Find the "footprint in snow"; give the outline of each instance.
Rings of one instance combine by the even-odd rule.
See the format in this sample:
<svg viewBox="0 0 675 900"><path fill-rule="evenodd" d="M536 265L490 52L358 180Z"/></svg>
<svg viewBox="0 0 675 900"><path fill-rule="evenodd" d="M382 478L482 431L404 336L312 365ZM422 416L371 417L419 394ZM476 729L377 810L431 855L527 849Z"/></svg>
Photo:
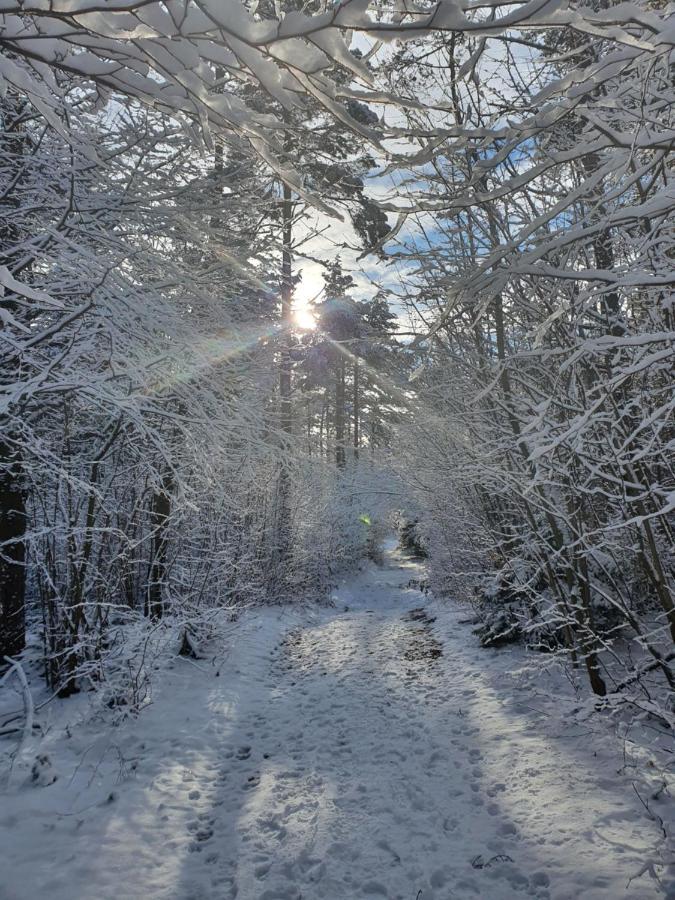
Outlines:
<svg viewBox="0 0 675 900"><path fill-rule="evenodd" d="M256 788L260 783L260 776L256 774L249 777L243 787L244 790L250 790Z"/></svg>

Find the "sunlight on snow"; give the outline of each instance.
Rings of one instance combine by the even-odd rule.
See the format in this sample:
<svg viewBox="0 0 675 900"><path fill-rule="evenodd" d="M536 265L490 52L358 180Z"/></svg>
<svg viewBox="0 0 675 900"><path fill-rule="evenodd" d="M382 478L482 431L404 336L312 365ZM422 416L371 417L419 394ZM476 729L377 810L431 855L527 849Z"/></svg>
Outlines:
<svg viewBox="0 0 675 900"><path fill-rule="evenodd" d="M253 834L266 839L272 838L275 846L274 866L291 881L295 881L304 873L314 871L317 877L323 877L325 866L324 860L329 856L330 825L335 819L338 809L336 805L339 795L336 783L323 774L311 769L300 772L289 758L287 767L270 763L262 770L259 784L242 810L237 827L238 833L246 835ZM262 852L256 866L242 854L238 871L239 889L243 897L260 896L260 879L265 876L269 864L264 861Z"/></svg>
<svg viewBox="0 0 675 900"><path fill-rule="evenodd" d="M573 822L589 845L619 848L621 853L631 853L638 857L648 849L650 836L643 823L630 806L618 802L614 783L610 777L605 780L578 758L572 744L568 754L561 753L561 743L545 732L530 716L532 711L516 702L503 703L484 674L474 673L471 686L472 707L478 714L469 713L467 720L475 731L475 743L482 751L474 757L476 764L493 787L487 793L504 814L518 822L518 831L534 843L540 836L552 832L552 820ZM594 867L587 864L588 873L595 875L599 883L611 873L603 871L603 864L609 857L600 853ZM559 850L564 858L567 838L564 827L561 831ZM591 790L595 791L593 807L588 806L587 797ZM464 654L467 672L472 668L469 653ZM570 792L570 784L576 784L577 790ZM582 860L576 859L579 870L583 865Z"/></svg>
<svg viewBox="0 0 675 900"><path fill-rule="evenodd" d="M156 707L149 712L148 721L155 746L162 747L168 723L172 735L183 734L179 747L174 740L165 745L149 784L135 795L128 805L117 800L104 831L105 856L92 856L89 861L103 897L112 886L105 884L110 872L129 870L129 860L134 858L133 873L139 895L168 897L178 890L189 875L189 865L195 849L194 842L201 821L214 807L220 792L217 776L225 761L219 754L220 741L226 740L234 730L238 717L241 696L238 691L226 696L218 689L209 693L205 701L199 694L203 688L200 678L186 680L182 685L183 692L175 698L175 721L167 720ZM190 718L186 719L184 711L190 709ZM99 860L104 868L98 869Z"/></svg>
<svg viewBox="0 0 675 900"><path fill-rule="evenodd" d="M638 860L647 850L651 836L631 806L618 799L612 779L602 779L576 751L574 745L561 753L561 741L554 739L519 701L505 701L496 693L490 678L473 670L470 682L463 676L446 681L448 673L415 665L413 679L418 686L440 691L445 698L441 707L429 707L425 718L432 732L447 747L460 754L461 735L472 736L471 773L455 771L452 752L447 774L440 782L448 791L461 782L459 793L481 780L487 784L486 812L496 827L486 844L478 827L467 827L466 844L485 845L487 852L500 855L514 843L523 841L533 866L564 871L566 858L581 832L589 854L576 856L578 882L590 884L588 897L600 898L613 877L608 865L611 848ZM364 630L362 618L341 617L303 630L292 637L287 648L295 672L318 670L323 674L348 676L350 671L368 669L371 686L382 685L391 703L412 670L405 656L407 627L399 618L379 621L375 617ZM373 709L367 702L359 715L353 710L350 725L352 732L369 733ZM298 802L296 843L301 840L306 790L288 790L289 803ZM453 671L472 672L471 656L453 645ZM307 832L304 845L315 850L314 836ZM591 808L586 797L594 785L597 795ZM420 748L429 735L419 731ZM251 814L262 798L252 798ZM368 827L368 814L359 827ZM541 845L542 858L537 861L537 849ZM455 796L455 804L460 807L463 801ZM406 804L405 791L399 801Z"/></svg>

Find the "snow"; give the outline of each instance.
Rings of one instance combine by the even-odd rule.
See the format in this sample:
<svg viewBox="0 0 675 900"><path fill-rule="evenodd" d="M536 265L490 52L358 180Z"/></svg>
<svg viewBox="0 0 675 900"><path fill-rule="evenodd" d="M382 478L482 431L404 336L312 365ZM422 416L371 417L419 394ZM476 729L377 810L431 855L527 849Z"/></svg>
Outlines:
<svg viewBox="0 0 675 900"><path fill-rule="evenodd" d="M662 897L662 892L643 867L658 857L661 829L636 795L646 789L629 771L623 745L598 713L584 714L571 691L554 672L531 681L523 649L480 650L463 605L426 596L422 564L402 556L389 542L383 568L370 564L334 590L332 606L288 606L247 611L229 628L229 636L213 658L192 662L177 657L157 681L152 702L138 716L114 727L86 717L86 696L56 703L51 729L32 749L43 758L35 776L0 798L0 846L2 850L1 900L153 897L175 900L294 900L510 898L523 896L553 900ZM537 692L559 691L559 700L540 713ZM648 800L650 808L664 816L658 800ZM675 897L674 880L664 893Z"/></svg>
<svg viewBox="0 0 675 900"><path fill-rule="evenodd" d="M4 297L6 290L48 306L58 309L63 309L63 303L49 296L46 292L34 289L30 285L22 284L16 280L6 266L0 264L0 297Z"/></svg>

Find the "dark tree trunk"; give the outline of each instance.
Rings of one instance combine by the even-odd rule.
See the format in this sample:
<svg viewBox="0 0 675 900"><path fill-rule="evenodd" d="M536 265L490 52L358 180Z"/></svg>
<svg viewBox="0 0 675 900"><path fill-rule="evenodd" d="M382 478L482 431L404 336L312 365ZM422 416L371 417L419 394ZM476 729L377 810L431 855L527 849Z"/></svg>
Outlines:
<svg viewBox="0 0 675 900"><path fill-rule="evenodd" d="M354 364L353 371L353 420L354 424L353 433L354 460L358 460L359 456L360 436L360 371L358 359Z"/></svg>
<svg viewBox="0 0 675 900"><path fill-rule="evenodd" d="M336 373L335 394L335 452L336 464L339 469L344 468L346 463L345 442L345 364L343 359L340 359Z"/></svg>
<svg viewBox="0 0 675 900"><path fill-rule="evenodd" d="M0 438L0 664L5 656L15 656L25 648L25 593L26 581L25 558L25 500L21 482L21 463L18 450L6 440Z"/></svg>
<svg viewBox="0 0 675 900"><path fill-rule="evenodd" d="M12 657L25 648L25 604L26 582L25 557L25 533L26 521L21 452L11 439L10 422L3 418L0 422L0 667L5 655ZM0 261L11 269L20 235L12 213L20 204L22 158L28 144L23 125L23 112L27 106L23 97L10 90L0 105L3 127L3 152L13 161L17 177L13 187L7 187L0 202L3 208L0 218ZM0 378L3 385L14 382L19 361L13 354L10 359L4 358ZM18 309L6 294L4 301L10 314L18 314ZM30 270L30 263L23 262L25 270Z"/></svg>
<svg viewBox="0 0 675 900"><path fill-rule="evenodd" d="M168 522L171 512L171 476L165 476L159 489L154 492L152 500L151 513L151 520L153 531L151 546L151 564L148 588L147 614L154 619L161 619L165 611L163 597L163 587L166 579L167 569L167 538Z"/></svg>
<svg viewBox="0 0 675 900"><path fill-rule="evenodd" d="M608 290L603 294L601 302L601 310L607 332L614 336L621 336L625 330L621 320L620 298L617 290L613 288ZM596 265L598 269L613 272L615 265L614 247L609 229L603 229L595 239L593 245Z"/></svg>
<svg viewBox="0 0 675 900"><path fill-rule="evenodd" d="M277 550L279 563L283 567L289 554L290 536L290 495L291 485L288 458L293 425L291 400L292 380L291 339L292 315L292 237L293 207L291 189L284 183L282 205L282 260L281 283L281 315L282 325L281 354L279 374L280 426L284 443L279 477L278 490Z"/></svg>

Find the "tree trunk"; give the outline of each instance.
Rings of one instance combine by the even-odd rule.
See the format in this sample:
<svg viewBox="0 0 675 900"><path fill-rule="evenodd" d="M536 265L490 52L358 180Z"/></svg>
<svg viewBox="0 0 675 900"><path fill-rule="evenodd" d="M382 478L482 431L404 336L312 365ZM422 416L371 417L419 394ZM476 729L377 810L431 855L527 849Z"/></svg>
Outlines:
<svg viewBox="0 0 675 900"><path fill-rule="evenodd" d="M341 358L338 363L336 375L335 392L335 452L336 464L338 469L343 469L346 463L345 444L345 361Z"/></svg>
<svg viewBox="0 0 675 900"><path fill-rule="evenodd" d="M354 424L353 431L353 437L354 459L358 460L359 456L360 436L360 374L359 361L355 360L353 370L353 420Z"/></svg>
<svg viewBox="0 0 675 900"><path fill-rule="evenodd" d="M279 563L282 568L288 556L290 541L290 474L288 460L293 425L291 399L291 365L292 289L292 227L293 209L291 189L284 183L282 205L282 260L281 283L281 320L282 326L281 353L279 374L280 426L283 441L278 488L277 553Z"/></svg>
<svg viewBox="0 0 675 900"><path fill-rule="evenodd" d="M4 416L0 421L0 667L5 655L12 657L25 648L25 596L26 590L25 545L26 515L24 489L22 483L22 465L21 452L11 439L11 423ZM0 221L0 254L5 265L10 265L10 258L20 237L12 213L20 204L22 158L28 140L24 131L22 113L26 106L23 97L10 90L0 106L5 135L4 148L14 160L17 178L12 188L6 191L0 202L4 208ZM0 379L3 385L14 381L19 360L14 358L9 362L5 359ZM5 297L4 302L10 315L18 312L16 306ZM30 262L24 268L30 269Z"/></svg>
<svg viewBox="0 0 675 900"><path fill-rule="evenodd" d="M166 562L168 541L167 536L168 521L171 513L171 502L170 493L172 482L170 475L165 475L160 486L153 494L151 506L150 517L153 530L151 544L151 563L148 586L146 614L155 619L161 619L165 611L163 596L163 587L166 580L167 569Z"/></svg>
<svg viewBox="0 0 675 900"><path fill-rule="evenodd" d="M21 464L18 451L6 440L0 440L0 664L5 656L15 656L25 648L25 593L26 581L25 558L25 502L21 480Z"/></svg>
<svg viewBox="0 0 675 900"><path fill-rule="evenodd" d="M328 388L325 388L323 393L321 414L319 426L319 433L318 437L319 443L319 456L323 459L324 455L324 432L327 430L329 398ZM329 449L326 445L325 452L326 459L329 455Z"/></svg>

